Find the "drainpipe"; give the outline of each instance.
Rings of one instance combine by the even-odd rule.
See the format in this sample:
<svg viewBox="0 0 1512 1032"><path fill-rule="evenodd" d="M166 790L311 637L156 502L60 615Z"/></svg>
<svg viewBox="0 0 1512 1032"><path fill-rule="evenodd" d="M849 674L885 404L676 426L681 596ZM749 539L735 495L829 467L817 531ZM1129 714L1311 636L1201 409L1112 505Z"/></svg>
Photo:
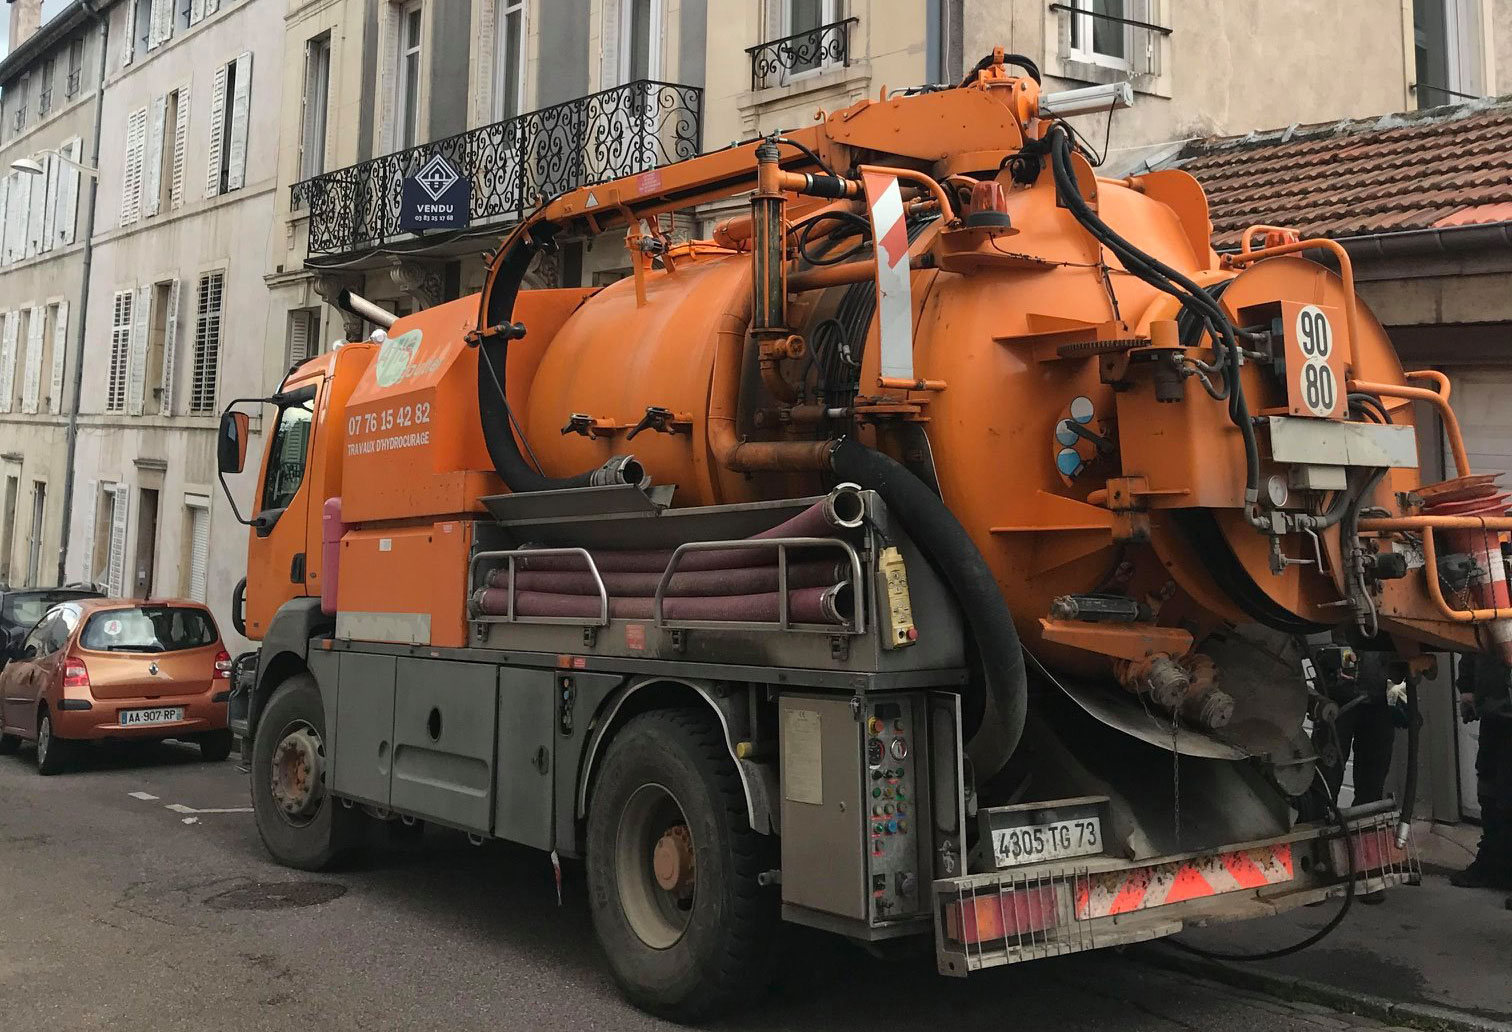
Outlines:
<svg viewBox="0 0 1512 1032"><path fill-rule="evenodd" d="M103 0L84 0L83 6L100 26L100 52L92 158L90 164L96 171L96 175L88 177L90 222L86 230L82 255L81 292L76 319L76 339L77 343L66 437L66 454L61 535L56 584L65 584L76 476L75 468L79 428L78 421L83 379L83 353L89 303L94 231L96 221L104 97L109 41L109 22L95 6ZM93 528L86 528L86 533L93 534ZM86 579L92 571L85 571Z"/></svg>

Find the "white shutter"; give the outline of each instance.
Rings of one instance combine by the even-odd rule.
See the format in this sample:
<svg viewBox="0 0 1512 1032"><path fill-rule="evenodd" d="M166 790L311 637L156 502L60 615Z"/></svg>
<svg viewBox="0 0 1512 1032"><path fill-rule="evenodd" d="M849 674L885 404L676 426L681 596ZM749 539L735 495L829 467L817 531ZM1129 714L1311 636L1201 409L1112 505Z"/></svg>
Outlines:
<svg viewBox="0 0 1512 1032"><path fill-rule="evenodd" d="M126 565L125 557L127 536L128 508L130 489L126 484L116 484L113 491L107 574L107 593L115 598L124 595Z"/></svg>
<svg viewBox="0 0 1512 1032"><path fill-rule="evenodd" d="M289 363L291 367L307 360L311 353L310 343L312 335L311 330L312 317L308 311L297 310L290 313L289 335Z"/></svg>
<svg viewBox="0 0 1512 1032"><path fill-rule="evenodd" d="M228 190L240 189L244 185L246 166L249 123L250 86L252 59L252 52L244 52L237 58L235 68L235 89L231 104L228 184Z"/></svg>
<svg viewBox="0 0 1512 1032"><path fill-rule="evenodd" d="M211 99L209 144L207 186L206 196L211 197L218 195L221 176L221 157L225 127L226 90L228 74L228 66L220 66L216 72Z"/></svg>
<svg viewBox="0 0 1512 1032"><path fill-rule="evenodd" d="M59 240L66 245L74 244L76 237L77 209L81 172L76 168L65 165L60 173L61 185L57 217L57 231ZM60 149L64 155L74 161L79 161L81 157L82 147L80 138L76 137L65 142Z"/></svg>
<svg viewBox="0 0 1512 1032"><path fill-rule="evenodd" d="M189 18L189 26L197 25L203 18L205 14L205 0L191 0Z"/></svg>
<svg viewBox="0 0 1512 1032"><path fill-rule="evenodd" d="M127 0L125 7L125 30L123 38L123 47L122 62L123 66L131 64L134 57L134 49L137 30L137 0Z"/></svg>
<svg viewBox="0 0 1512 1032"><path fill-rule="evenodd" d="M142 186L143 160L147 129L148 109L144 107L131 113L127 120L127 135L121 199L121 225L133 224L139 217Z"/></svg>
<svg viewBox="0 0 1512 1032"><path fill-rule="evenodd" d="M10 261L19 261L26 257L27 249L26 233L27 227L29 202L33 176L23 173L15 173L10 194L10 206L6 245L7 254Z"/></svg>
<svg viewBox="0 0 1512 1032"><path fill-rule="evenodd" d="M148 48L155 49L171 38L173 26L173 0L152 0L151 7Z"/></svg>
<svg viewBox="0 0 1512 1032"><path fill-rule="evenodd" d="M137 289L133 305L133 320L128 351L128 412L132 415L143 415L145 403L146 357L150 306L152 290L151 286L142 286Z"/></svg>
<svg viewBox="0 0 1512 1032"><path fill-rule="evenodd" d="M601 70L598 90L604 90L620 84L620 72L619 49L621 30L621 21L620 0L603 0L603 19L601 27Z"/></svg>
<svg viewBox="0 0 1512 1032"><path fill-rule="evenodd" d="M65 300L57 304L53 335L53 350L49 402L49 411L54 414L61 413L67 350L67 330L69 303Z"/></svg>
<svg viewBox="0 0 1512 1032"><path fill-rule="evenodd" d="M204 603L207 597L208 559L210 528L209 509L192 505L189 509L190 517L190 538L191 548L188 590L191 599Z"/></svg>
<svg viewBox="0 0 1512 1032"><path fill-rule="evenodd" d="M9 211L8 205L12 175L0 179L0 265L9 261L6 245Z"/></svg>
<svg viewBox="0 0 1512 1032"><path fill-rule="evenodd" d="M151 108L151 113L144 151L144 159L141 209L144 216L157 215L160 207L162 162L167 103L167 96L156 98Z"/></svg>
<svg viewBox="0 0 1512 1032"><path fill-rule="evenodd" d="M10 311L5 313L3 330L0 334L0 413L7 413L11 412L14 387L19 311Z"/></svg>
<svg viewBox="0 0 1512 1032"><path fill-rule="evenodd" d="M45 177L46 186L44 194L42 231L39 240L39 250L44 253L51 251L55 240L56 228L56 212L60 177L64 166L54 153L48 153L45 157Z"/></svg>
<svg viewBox="0 0 1512 1032"><path fill-rule="evenodd" d="M383 24L379 44L381 75L379 87L380 96L379 145L381 149L398 150L395 130L396 90L398 63L401 59L400 46L401 9L399 3L390 1L384 4Z"/></svg>
<svg viewBox="0 0 1512 1032"><path fill-rule="evenodd" d="M477 79L475 85L477 104L473 124L481 126L493 122L496 103L493 93L497 77L495 63L500 55L496 55L498 6L508 0L481 0L479 7L479 22L477 32Z"/></svg>
<svg viewBox="0 0 1512 1032"><path fill-rule="evenodd" d="M87 481L81 512L83 523L82 580L92 585L96 583L94 579L94 558L96 535L96 514L100 490L97 480ZM64 534L70 533L70 528L64 527Z"/></svg>
<svg viewBox="0 0 1512 1032"><path fill-rule="evenodd" d="M25 232L25 257L38 255L44 224L46 181L45 176L35 176L28 174L23 177L30 181L27 193L28 198L26 216L24 224Z"/></svg>
<svg viewBox="0 0 1512 1032"><path fill-rule="evenodd" d="M173 394L176 381L176 359L181 280L174 279L170 290L165 322L165 327L160 410L162 415L172 415L174 399Z"/></svg>
<svg viewBox="0 0 1512 1032"><path fill-rule="evenodd" d="M170 206L175 209L181 207L184 201L184 178L186 149L189 120L189 107L190 91L189 84L185 83L176 90L178 97L173 142L170 191Z"/></svg>
<svg viewBox="0 0 1512 1032"><path fill-rule="evenodd" d="M221 5L221 0L205 0L205 15L217 13Z"/></svg>
<svg viewBox="0 0 1512 1032"><path fill-rule="evenodd" d="M30 310L29 318L26 360L24 372L22 410L23 414L37 414L42 370L42 357L45 322L45 308L41 306L33 306Z"/></svg>

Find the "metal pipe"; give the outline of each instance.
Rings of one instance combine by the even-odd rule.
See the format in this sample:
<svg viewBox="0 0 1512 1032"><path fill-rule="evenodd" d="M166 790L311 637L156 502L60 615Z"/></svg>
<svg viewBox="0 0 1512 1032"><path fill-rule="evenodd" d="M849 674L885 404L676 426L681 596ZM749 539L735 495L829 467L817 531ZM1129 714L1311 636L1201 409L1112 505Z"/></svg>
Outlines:
<svg viewBox="0 0 1512 1032"><path fill-rule="evenodd" d="M336 300L336 307L374 324L387 331L398 320L398 316L382 308L373 302L347 288L342 288Z"/></svg>
<svg viewBox="0 0 1512 1032"><path fill-rule="evenodd" d="M779 590L779 571L776 565L721 570L688 571L674 574L667 586L668 596L712 596L752 594ZM516 590L597 596L599 587L590 573L526 569L515 573ZM845 574L844 565L831 561L806 561L790 563L787 576L789 588L827 587L841 581ZM646 572L602 573L603 585L612 596L654 596L662 571ZM500 569L489 575L488 587L508 588L509 570Z"/></svg>
<svg viewBox="0 0 1512 1032"><path fill-rule="evenodd" d="M893 176L901 180L908 181L927 189L939 204L942 217L949 219L954 217L954 207L947 193L938 181L924 173L909 169L889 166L861 165L857 170L863 174L868 172Z"/></svg>
<svg viewBox="0 0 1512 1032"><path fill-rule="evenodd" d="M754 594L693 597L666 597L663 602L663 617L669 620L777 623L781 618L782 596L778 591ZM788 620L797 623L842 625L848 620L852 588L848 581L835 585L792 590L787 593ZM530 591L516 591L514 617L594 618L599 614L600 600L588 596ZM648 596L610 598L610 617L616 619L652 619L656 601ZM476 610L486 615L508 616L508 589L489 588L478 591L473 598Z"/></svg>
<svg viewBox="0 0 1512 1032"><path fill-rule="evenodd" d="M876 274L876 264L874 258L826 266L822 266L792 273L787 280L788 293L798 293L857 283L874 281Z"/></svg>
<svg viewBox="0 0 1512 1032"><path fill-rule="evenodd" d="M1437 409L1444 425L1445 435L1450 444L1459 476L1470 476L1472 472L1467 451L1456 416L1449 404L1446 396L1434 390L1360 380L1349 380L1346 385L1349 392L1360 392L1429 403Z"/></svg>

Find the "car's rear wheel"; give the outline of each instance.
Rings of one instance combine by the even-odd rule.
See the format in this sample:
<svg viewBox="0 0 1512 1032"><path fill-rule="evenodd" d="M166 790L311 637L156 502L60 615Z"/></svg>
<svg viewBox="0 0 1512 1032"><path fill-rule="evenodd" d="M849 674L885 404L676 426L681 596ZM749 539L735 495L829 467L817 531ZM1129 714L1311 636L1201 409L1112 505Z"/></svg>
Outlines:
<svg viewBox="0 0 1512 1032"><path fill-rule="evenodd" d="M750 828L743 791L721 729L705 714L693 710L670 710L638 715L613 738L597 780L589 811L587 867L593 923L616 981L637 1006L681 1022L698 1021L730 1009L766 986L777 914L776 898L757 881L768 865L771 842Z"/></svg>
<svg viewBox="0 0 1512 1032"><path fill-rule="evenodd" d="M326 725L320 692L312 675L299 673L278 688L259 719L254 741L251 770L253 806L258 830L267 850L282 864L304 870L322 870L342 860L359 844L362 827L361 812L342 805L328 790L324 745Z"/></svg>
<svg viewBox="0 0 1512 1032"><path fill-rule="evenodd" d="M200 734L197 741L202 760L209 762L220 762L225 760L230 754L233 744L233 735L228 729Z"/></svg>
<svg viewBox="0 0 1512 1032"><path fill-rule="evenodd" d="M60 738L55 734L50 715L45 709L39 717L36 759L38 773L45 776L57 774L65 768L71 755L73 742Z"/></svg>

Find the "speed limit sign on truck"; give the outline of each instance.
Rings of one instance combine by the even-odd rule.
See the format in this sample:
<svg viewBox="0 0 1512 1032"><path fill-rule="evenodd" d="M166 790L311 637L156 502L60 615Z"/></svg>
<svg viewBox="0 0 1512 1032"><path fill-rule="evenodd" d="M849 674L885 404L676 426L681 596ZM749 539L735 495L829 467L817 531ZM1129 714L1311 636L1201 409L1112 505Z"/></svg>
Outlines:
<svg viewBox="0 0 1512 1032"><path fill-rule="evenodd" d="M1287 408L1292 415L1333 419L1345 409L1345 384L1348 359L1348 342L1340 310L1334 307L1289 302L1282 302L1282 320L1286 352Z"/></svg>

